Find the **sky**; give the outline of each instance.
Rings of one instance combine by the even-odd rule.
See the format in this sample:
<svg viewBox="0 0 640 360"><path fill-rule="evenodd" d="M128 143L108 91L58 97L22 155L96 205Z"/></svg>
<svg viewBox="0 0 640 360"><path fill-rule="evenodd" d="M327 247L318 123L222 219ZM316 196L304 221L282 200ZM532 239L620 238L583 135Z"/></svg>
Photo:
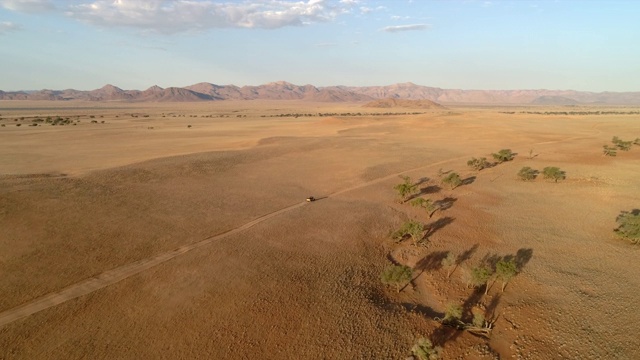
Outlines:
<svg viewBox="0 0 640 360"><path fill-rule="evenodd" d="M257 85L278 81L319 86L379 86L407 82L448 89L477 89L494 90L539 89L592 91L640 91L640 1L592 1L546 0L542 1L364 0L0 0L0 89L5 91L51 89L93 90L110 83L124 89L145 89L153 85L181 87L203 82L225 85Z"/></svg>

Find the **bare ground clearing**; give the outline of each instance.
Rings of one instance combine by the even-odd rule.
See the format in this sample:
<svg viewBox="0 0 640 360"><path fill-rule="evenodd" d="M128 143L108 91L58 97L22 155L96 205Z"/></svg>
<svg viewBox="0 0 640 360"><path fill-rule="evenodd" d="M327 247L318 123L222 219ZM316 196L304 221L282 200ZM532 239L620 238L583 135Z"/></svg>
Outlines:
<svg viewBox="0 0 640 360"><path fill-rule="evenodd" d="M613 237L614 218L620 211L640 207L640 146L611 158L602 156L601 147L613 137L640 137L640 121L629 115L578 116L503 114L496 108L458 108L417 115L339 117L260 117L295 112L305 113L358 112L358 104L336 105L284 102L149 105L105 104L90 108L13 102L0 104L0 193L0 289L0 313L113 269L188 247L214 235L240 227L264 215L299 203L308 195L332 197L286 211L103 288L0 327L0 358L296 358L403 358L418 336L430 336L444 347L445 358L490 358L484 344L505 358L638 358L640 317L632 309L638 286L638 249ZM407 218L422 216L417 209L395 203L392 187L401 171L415 179L428 177L426 197L451 203L429 221L440 224L426 248L392 244L387 235ZM502 294L496 283L485 296L465 287L465 273L486 254L525 254L522 271ZM493 308L499 316L490 341L447 329L432 320L452 301ZM414 282L400 294L381 285L378 278L389 257L420 269ZM540 179L533 182L518 182L515 175L522 166L558 166L567 172L567 180L557 184ZM515 160L477 173L464 165L471 156L486 156L504 147L519 153ZM447 281L444 268L428 260L448 251L460 253L471 250L470 257ZM29 117L50 115L81 118L77 125L31 127ZM452 191L435 181L439 169L458 171L468 183ZM530 148L536 156L528 160Z"/></svg>

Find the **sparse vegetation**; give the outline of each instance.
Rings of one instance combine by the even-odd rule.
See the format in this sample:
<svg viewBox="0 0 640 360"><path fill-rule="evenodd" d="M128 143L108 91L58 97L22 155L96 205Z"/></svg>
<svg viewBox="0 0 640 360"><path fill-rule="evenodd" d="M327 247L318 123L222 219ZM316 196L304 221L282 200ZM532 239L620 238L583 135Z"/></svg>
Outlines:
<svg viewBox="0 0 640 360"><path fill-rule="evenodd" d="M501 290L503 293L507 284L510 280L512 278L516 275L517 271L517 267L514 259L506 260L502 259L496 263L496 274L498 278L502 281L502 285Z"/></svg>
<svg viewBox="0 0 640 360"><path fill-rule="evenodd" d="M408 283L412 278L413 274L413 270L409 267L404 265L390 265L382 272L381 276L381 280L384 284L396 286L397 293L399 293L402 287Z"/></svg>
<svg viewBox="0 0 640 360"><path fill-rule="evenodd" d="M619 149L623 151L628 151L630 150L633 143L632 141L624 141L620 139L616 136L615 135L612 139L612 143Z"/></svg>
<svg viewBox="0 0 640 360"><path fill-rule="evenodd" d="M467 165L473 169L477 171L479 171L486 168L490 165L486 159L487 158L481 157L483 158L475 158L475 157L467 161Z"/></svg>
<svg viewBox="0 0 640 360"><path fill-rule="evenodd" d="M445 311L445 315L443 319L444 322L452 323L453 322L460 321L460 320L462 316L463 309L461 305L457 304L449 304L446 309Z"/></svg>
<svg viewBox="0 0 640 360"><path fill-rule="evenodd" d="M492 154L492 157L499 163L501 163L512 160L515 156L515 152L514 154L510 149L502 149L498 152Z"/></svg>
<svg viewBox="0 0 640 360"><path fill-rule="evenodd" d="M401 176L404 182L393 187L397 192L401 202L405 202L408 198L416 192L418 186L412 182L411 178L407 176Z"/></svg>
<svg viewBox="0 0 640 360"><path fill-rule="evenodd" d="M462 180L458 174L454 172L451 172L442 178L442 183L447 184L451 187L452 190L461 185L462 184Z"/></svg>
<svg viewBox="0 0 640 360"><path fill-rule="evenodd" d="M558 180L564 180L566 177L566 173L558 168L559 167L545 167L543 170L543 175L545 179L550 179L554 180L554 182L558 183Z"/></svg>
<svg viewBox="0 0 640 360"><path fill-rule="evenodd" d="M613 157L617 155L617 149L618 148L607 145L603 145L603 154L606 156L611 156Z"/></svg>
<svg viewBox="0 0 640 360"><path fill-rule="evenodd" d="M616 219L617 224L618 222L618 227L614 230L618 236L628 240L634 244L640 244L640 209L635 209L631 211L623 211Z"/></svg>
<svg viewBox="0 0 640 360"><path fill-rule="evenodd" d="M530 167L525 167L521 168L517 175L521 180L526 181L534 180L537 176L539 172L538 171L538 170L533 169Z"/></svg>
<svg viewBox="0 0 640 360"><path fill-rule="evenodd" d="M392 238L400 242L405 236L409 235L413 241L414 245L417 246L424 236L424 230L425 232L424 226L422 223L412 220L403 224L401 228L396 231L392 234Z"/></svg>
<svg viewBox="0 0 640 360"><path fill-rule="evenodd" d="M485 285L485 294L487 294L489 286L488 287L488 282L492 275L492 270L486 266L483 265L473 268L471 274L471 281L474 286L479 287Z"/></svg>
<svg viewBox="0 0 640 360"><path fill-rule="evenodd" d="M451 252L449 252L446 257L442 260L441 265L446 268L447 268L447 278L450 278L451 275L455 269L457 265L457 257Z"/></svg>
<svg viewBox="0 0 640 360"><path fill-rule="evenodd" d="M435 360L440 359L441 353L441 348L436 346L434 347L432 343L429 339L424 338L420 338L412 348L412 354L420 360Z"/></svg>
<svg viewBox="0 0 640 360"><path fill-rule="evenodd" d="M411 200L410 205L422 208L426 210L428 214L428 216L430 219L433 215L438 209L439 207L431 200L429 199L419 198L418 198Z"/></svg>

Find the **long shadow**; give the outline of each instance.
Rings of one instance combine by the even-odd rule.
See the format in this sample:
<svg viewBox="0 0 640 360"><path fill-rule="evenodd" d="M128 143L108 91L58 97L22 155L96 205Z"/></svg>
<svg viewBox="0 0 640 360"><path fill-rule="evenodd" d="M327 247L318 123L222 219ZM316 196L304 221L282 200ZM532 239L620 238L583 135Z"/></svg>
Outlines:
<svg viewBox="0 0 640 360"><path fill-rule="evenodd" d="M466 261L470 259L477 250L479 246L479 244L475 243L472 247L458 255L456 259L456 265L459 265Z"/></svg>
<svg viewBox="0 0 640 360"><path fill-rule="evenodd" d="M417 263L415 268L423 272L426 271L432 271L439 270L442 266L442 260L446 258L450 251L435 251L424 257Z"/></svg>
<svg viewBox="0 0 640 360"><path fill-rule="evenodd" d="M450 209L457 200L457 198L450 197L446 197L446 198L439 200L434 201L434 205L438 208L438 210L442 211Z"/></svg>
<svg viewBox="0 0 640 360"><path fill-rule="evenodd" d="M476 176L471 176L462 180L460 186L463 186L471 184L476 180Z"/></svg>
<svg viewBox="0 0 640 360"><path fill-rule="evenodd" d="M427 226L427 230L424 236L424 238L428 238L441 229L448 225L452 223L455 219L451 217L444 217L435 221L428 225Z"/></svg>
<svg viewBox="0 0 640 360"><path fill-rule="evenodd" d="M421 190L417 193L413 194L410 196L404 201L405 203L410 201L423 195L426 195L436 193L442 190L441 186L435 185L430 185L419 189Z"/></svg>
<svg viewBox="0 0 640 360"><path fill-rule="evenodd" d="M400 304L406 311L411 312L416 312L426 317L433 318L437 317L440 318L444 316L444 314L440 313L429 307L420 304L406 303L402 303Z"/></svg>
<svg viewBox="0 0 640 360"><path fill-rule="evenodd" d="M522 270L526 264L530 261L533 255L533 249L529 248L522 248L517 251L515 257L516 266L519 273Z"/></svg>

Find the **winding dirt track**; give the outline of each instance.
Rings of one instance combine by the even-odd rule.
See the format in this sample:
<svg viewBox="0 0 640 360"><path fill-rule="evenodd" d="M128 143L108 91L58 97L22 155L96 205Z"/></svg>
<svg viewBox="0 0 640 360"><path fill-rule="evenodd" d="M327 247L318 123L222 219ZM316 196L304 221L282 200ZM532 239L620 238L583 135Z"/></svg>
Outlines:
<svg viewBox="0 0 640 360"><path fill-rule="evenodd" d="M185 245L168 252L149 258L140 260L117 268L106 271L101 274L75 284L56 292L41 297L22 305L0 313L0 327L29 316L35 313L88 294L123 280L195 249L201 247L228 236L236 234L281 214L304 206L307 202L301 202L262 216L241 226L207 238L193 244ZM406 170L340 190L326 196L326 198L334 197L342 194L388 180L407 173L445 164L450 162L467 158L472 155L465 155ZM541 145L593 137L601 132L597 129L598 123L592 127L596 134L589 136L574 136L566 139L535 143L530 145Z"/></svg>

